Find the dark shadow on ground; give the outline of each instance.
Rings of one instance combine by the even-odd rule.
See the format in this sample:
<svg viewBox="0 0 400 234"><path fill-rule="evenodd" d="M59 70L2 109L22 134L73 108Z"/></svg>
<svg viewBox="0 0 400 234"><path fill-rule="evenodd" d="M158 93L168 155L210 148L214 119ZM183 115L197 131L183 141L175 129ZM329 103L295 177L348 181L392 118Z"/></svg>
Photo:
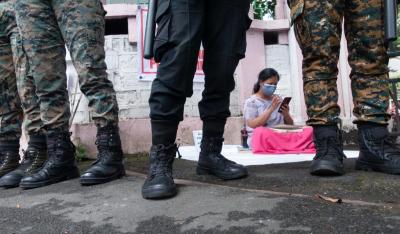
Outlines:
<svg viewBox="0 0 400 234"><path fill-rule="evenodd" d="M248 166L249 176L243 179L231 181L225 181L217 179L212 176L199 176L195 174L196 162L180 159L176 159L174 165L174 178L191 180L222 185L252 189L270 190L279 192L296 193L310 195L321 194L346 199L361 200L371 202L378 202L394 204L400 204L400 176L390 175L374 172L355 171L354 167L355 159L350 159L345 160L345 165L346 175L338 177L320 177L309 175L309 166L310 162L279 164L256 166ZM127 170L146 174L148 167L148 156L144 152L143 154L127 155L125 164Z"/></svg>

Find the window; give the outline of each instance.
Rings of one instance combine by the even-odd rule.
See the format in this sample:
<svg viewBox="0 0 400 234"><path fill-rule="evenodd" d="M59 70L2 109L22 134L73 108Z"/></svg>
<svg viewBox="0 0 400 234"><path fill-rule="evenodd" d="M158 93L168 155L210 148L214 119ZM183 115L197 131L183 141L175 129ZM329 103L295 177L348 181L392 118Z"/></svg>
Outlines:
<svg viewBox="0 0 400 234"><path fill-rule="evenodd" d="M278 44L278 32L264 32L264 43L265 45L269 45Z"/></svg>
<svg viewBox="0 0 400 234"><path fill-rule="evenodd" d="M119 18L115 19L106 19L105 31L105 35L127 35L128 33L128 19L126 18Z"/></svg>

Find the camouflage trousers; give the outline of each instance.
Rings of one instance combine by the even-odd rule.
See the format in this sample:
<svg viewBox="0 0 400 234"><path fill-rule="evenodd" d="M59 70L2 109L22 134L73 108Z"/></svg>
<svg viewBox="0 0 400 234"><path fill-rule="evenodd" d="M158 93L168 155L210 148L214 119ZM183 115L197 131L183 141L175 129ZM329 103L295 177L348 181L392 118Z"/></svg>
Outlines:
<svg viewBox="0 0 400 234"><path fill-rule="evenodd" d="M40 114L38 102L33 83L33 78L29 76L26 62L26 58L22 48L22 42L17 28L14 9L13 5L14 1L0 2L0 141L9 140L18 140L21 135L21 127L23 120L23 113L24 111L26 128L29 134L34 134L42 131L42 123L40 119Z"/></svg>
<svg viewBox="0 0 400 234"><path fill-rule="evenodd" d="M291 11L291 16L297 39L303 54L303 70L304 92L309 119L306 124L312 125L331 124L339 122L340 109L338 105L338 92L336 83L338 72L337 62L338 63L342 29L343 24L349 54L348 60L352 70L350 76L354 107L353 112L358 122L371 122L386 124L390 116L387 112L389 99L388 74L388 58L383 29L384 25L382 13L383 9L383 0L370 0L366 1L358 0L289 0Z"/></svg>
<svg viewBox="0 0 400 234"><path fill-rule="evenodd" d="M58 130L67 131L70 117L69 100L66 81L66 56L65 44L70 53L74 66L78 72L80 88L88 99L92 117L97 126L116 125L118 121L118 108L115 91L111 82L107 78L104 47L105 13L100 0L16 0L17 20L23 40L23 45L28 57L28 61L36 86L36 92L40 101L41 118L47 131Z"/></svg>

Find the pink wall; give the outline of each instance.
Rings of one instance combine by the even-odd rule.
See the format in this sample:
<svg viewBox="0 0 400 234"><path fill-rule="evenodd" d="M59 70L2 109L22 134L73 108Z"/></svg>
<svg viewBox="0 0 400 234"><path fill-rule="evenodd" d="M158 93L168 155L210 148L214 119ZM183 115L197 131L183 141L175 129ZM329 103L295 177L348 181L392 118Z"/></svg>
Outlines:
<svg viewBox="0 0 400 234"><path fill-rule="evenodd" d="M129 154L148 151L151 145L151 134L150 119L132 119L121 121L119 124L122 144L124 153ZM94 145L96 134L96 127L92 124L74 124L71 128L73 141L77 145L82 144L87 151L89 157L95 157L97 152L95 144ZM197 118L185 118L185 120L180 123L177 138L177 143L183 145L194 145L192 134L192 131L202 129L202 122ZM243 125L243 121L241 117L232 117L228 119L224 136L226 144L240 144L241 140L240 135L240 130Z"/></svg>
<svg viewBox="0 0 400 234"><path fill-rule="evenodd" d="M259 71L265 68L265 52L264 37L263 35L264 31L256 28L251 28L247 34L247 42L246 57L240 63L237 71L238 77L238 85L240 88L240 100L239 102L242 108L245 101L252 93L254 81L258 75Z"/></svg>

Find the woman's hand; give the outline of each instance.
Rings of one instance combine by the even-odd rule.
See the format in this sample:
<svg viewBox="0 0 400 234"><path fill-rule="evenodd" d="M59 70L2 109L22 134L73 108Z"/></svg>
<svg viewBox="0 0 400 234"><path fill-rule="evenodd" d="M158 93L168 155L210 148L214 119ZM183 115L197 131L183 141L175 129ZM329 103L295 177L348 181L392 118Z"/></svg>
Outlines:
<svg viewBox="0 0 400 234"><path fill-rule="evenodd" d="M283 105L280 109L283 116L289 116L289 106L285 105Z"/></svg>
<svg viewBox="0 0 400 234"><path fill-rule="evenodd" d="M272 100L271 105L268 109L269 110L272 112L276 110L280 105L281 101L281 98L279 96L275 95L274 95Z"/></svg>
<svg viewBox="0 0 400 234"><path fill-rule="evenodd" d="M284 124L291 125L295 124L294 123L294 122L291 116L290 115L289 111L289 107L288 105L284 105L279 109L281 109L281 113L284 119Z"/></svg>

